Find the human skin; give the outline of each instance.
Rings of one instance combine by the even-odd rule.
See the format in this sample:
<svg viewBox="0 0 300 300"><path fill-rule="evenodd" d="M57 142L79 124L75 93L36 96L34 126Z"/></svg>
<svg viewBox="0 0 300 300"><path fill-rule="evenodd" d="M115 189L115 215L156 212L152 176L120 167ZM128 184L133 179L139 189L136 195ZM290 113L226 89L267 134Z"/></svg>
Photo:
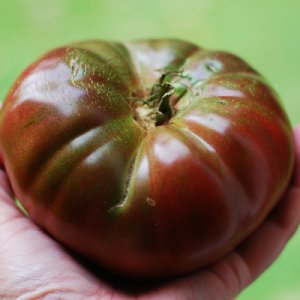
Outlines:
<svg viewBox="0 0 300 300"><path fill-rule="evenodd" d="M14 205L13 196L5 171L1 169L0 178L0 264L0 280L1 284L0 299L73 299L109 299L120 300L130 299L149 300L158 299L173 300L180 299L191 300L196 299L219 300L233 299L271 265L281 252L298 227L300 220L300 125L294 129L296 160L294 175L287 191L283 198L262 225L247 239L234 250L215 263L190 275L164 282L151 284L137 289L131 284L109 279L104 275L94 271L85 264L71 255L67 250L47 235L20 212Z"/></svg>

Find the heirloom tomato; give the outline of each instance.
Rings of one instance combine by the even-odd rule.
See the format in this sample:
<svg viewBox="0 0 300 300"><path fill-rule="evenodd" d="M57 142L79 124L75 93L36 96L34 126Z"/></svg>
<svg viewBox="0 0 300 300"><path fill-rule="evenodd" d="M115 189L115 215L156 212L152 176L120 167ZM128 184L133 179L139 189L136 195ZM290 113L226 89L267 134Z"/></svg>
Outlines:
<svg viewBox="0 0 300 300"><path fill-rule="evenodd" d="M167 278L188 273L212 263L234 248L257 228L278 202L286 189L292 172L294 157L290 123L275 93L258 72L237 56L221 51L206 50L188 42L172 39L154 39L118 43L98 40L76 43L50 51L27 68L14 83L5 100L0 117L0 147L1 155L15 194L33 220L61 243L111 272L128 278L141 279Z"/></svg>

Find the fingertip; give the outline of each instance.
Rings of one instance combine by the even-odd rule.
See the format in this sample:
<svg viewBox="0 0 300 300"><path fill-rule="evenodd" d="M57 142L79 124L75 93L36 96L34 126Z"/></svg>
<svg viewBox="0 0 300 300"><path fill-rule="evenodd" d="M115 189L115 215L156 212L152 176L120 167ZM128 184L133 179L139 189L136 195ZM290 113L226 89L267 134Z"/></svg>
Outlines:
<svg viewBox="0 0 300 300"><path fill-rule="evenodd" d="M297 124L294 129L294 131L296 131L300 133L300 124Z"/></svg>
<svg viewBox="0 0 300 300"><path fill-rule="evenodd" d="M300 150L300 124L296 126L293 131L295 146L297 154L299 154Z"/></svg>

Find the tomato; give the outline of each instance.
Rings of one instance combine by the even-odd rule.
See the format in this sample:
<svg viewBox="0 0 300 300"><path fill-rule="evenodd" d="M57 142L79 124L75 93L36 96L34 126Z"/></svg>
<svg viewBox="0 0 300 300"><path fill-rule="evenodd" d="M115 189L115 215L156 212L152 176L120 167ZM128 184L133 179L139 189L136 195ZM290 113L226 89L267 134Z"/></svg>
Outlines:
<svg viewBox="0 0 300 300"><path fill-rule="evenodd" d="M278 202L285 191L290 180L294 159L291 126L276 94L261 76L243 60L226 52L206 50L188 42L170 39L124 42L86 41L59 48L49 52L26 69L10 89L1 112L0 121L0 147L3 161L16 196L21 202L32 219L60 242L111 272L128 278L143 279L165 278L185 274L205 266L220 258L234 248L258 227Z"/></svg>

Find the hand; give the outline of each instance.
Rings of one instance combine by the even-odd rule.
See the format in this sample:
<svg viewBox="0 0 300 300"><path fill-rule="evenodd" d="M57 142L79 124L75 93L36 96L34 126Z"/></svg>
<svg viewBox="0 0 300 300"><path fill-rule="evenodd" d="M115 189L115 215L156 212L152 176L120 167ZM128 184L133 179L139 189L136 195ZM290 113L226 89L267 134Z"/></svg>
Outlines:
<svg viewBox="0 0 300 300"><path fill-rule="evenodd" d="M255 279L275 260L298 227L300 220L300 125L294 131L296 150L296 166L294 176L290 186L283 199L257 231L232 252L214 264L193 274L167 282L141 287L137 291L133 286L115 281L109 281L82 264L71 255L65 249L36 226L16 209L12 199L13 195L4 171L0 171L0 284L0 299L70 299L75 300L80 299L123 299L138 299L142 300L153 299L175 300L180 299L213 299L232 299Z"/></svg>

